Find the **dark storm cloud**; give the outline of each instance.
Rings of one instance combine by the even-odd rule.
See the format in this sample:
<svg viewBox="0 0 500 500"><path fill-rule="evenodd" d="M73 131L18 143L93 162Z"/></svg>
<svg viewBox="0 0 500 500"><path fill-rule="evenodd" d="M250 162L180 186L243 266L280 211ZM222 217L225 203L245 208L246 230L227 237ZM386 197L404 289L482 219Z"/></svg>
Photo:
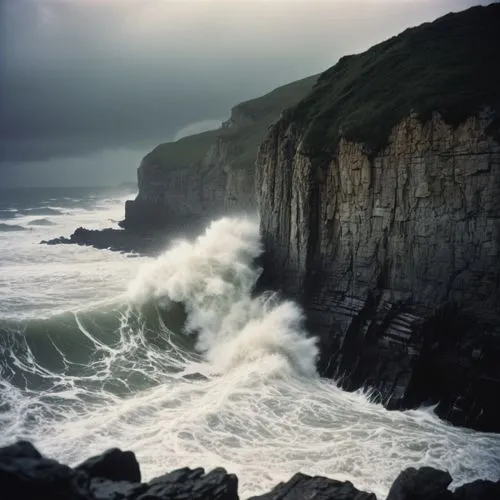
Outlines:
<svg viewBox="0 0 500 500"><path fill-rule="evenodd" d="M276 86L323 70L335 63L341 55L361 50L410 26L432 19L444 13L479 3L465 0L360 0L303 1L215 0L3 0L0 4L0 161L11 166L16 162L37 162L64 157L76 157L124 147L139 151L171 138L177 130L193 122L224 117L232 105L244 99L256 96Z"/></svg>

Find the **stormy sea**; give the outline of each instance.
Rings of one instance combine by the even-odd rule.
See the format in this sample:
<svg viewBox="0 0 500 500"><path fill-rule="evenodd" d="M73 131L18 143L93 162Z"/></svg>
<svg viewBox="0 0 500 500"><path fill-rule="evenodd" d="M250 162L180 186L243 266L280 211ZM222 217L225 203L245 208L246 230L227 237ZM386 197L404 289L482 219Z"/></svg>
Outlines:
<svg viewBox="0 0 500 500"><path fill-rule="evenodd" d="M1 191L0 201L0 446L21 438L30 439L45 454L72 465L113 445L135 451L146 479L182 466L213 468L220 465L239 476L242 497L263 492L299 471L353 482L356 487L384 496L401 469L426 465L448 470L454 479L453 487L478 478L498 479L500 471L500 436L454 427L438 419L431 408L390 412L370 401L369 392L345 393L331 380L320 379L315 368L317 353L313 332L305 333L301 308L271 292L256 296L252 291L261 271L254 263L262 250L257 219L230 217L214 221L196 239L172 241L157 259L73 245L39 245L40 240L70 234L78 225L93 228L115 227L123 212L124 201L133 195L111 189L32 189Z"/></svg>

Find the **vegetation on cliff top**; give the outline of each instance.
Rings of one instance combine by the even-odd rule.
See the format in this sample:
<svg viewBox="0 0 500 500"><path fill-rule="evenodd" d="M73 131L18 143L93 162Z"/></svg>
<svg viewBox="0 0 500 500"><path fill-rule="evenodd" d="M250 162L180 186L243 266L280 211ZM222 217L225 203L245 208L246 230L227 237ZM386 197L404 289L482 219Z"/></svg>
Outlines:
<svg viewBox="0 0 500 500"><path fill-rule="evenodd" d="M278 118L283 110L294 105L310 91L317 79L316 75L280 87L261 97L246 101L236 106L233 110L232 117L242 117L242 123L234 126L222 128L186 137L174 142L163 143L158 146L145 157L144 162L150 164L158 164L167 168L179 168L200 165L210 148L220 138L227 140L231 145L232 156L230 165L234 168L252 168L257 155L258 146L264 137L269 126Z"/></svg>
<svg viewBox="0 0 500 500"><path fill-rule="evenodd" d="M304 152L314 158L328 157L334 152L341 137L365 144L373 153L386 145L391 129L414 110L424 121L435 111L439 112L448 123L455 125L487 104L499 113L500 105L500 4L493 4L487 7L475 7L463 12L447 15L433 22L410 29L360 54L341 58L337 64L322 74L312 92L296 106L287 112L287 120L295 122L305 133ZM498 119L495 124L498 129Z"/></svg>

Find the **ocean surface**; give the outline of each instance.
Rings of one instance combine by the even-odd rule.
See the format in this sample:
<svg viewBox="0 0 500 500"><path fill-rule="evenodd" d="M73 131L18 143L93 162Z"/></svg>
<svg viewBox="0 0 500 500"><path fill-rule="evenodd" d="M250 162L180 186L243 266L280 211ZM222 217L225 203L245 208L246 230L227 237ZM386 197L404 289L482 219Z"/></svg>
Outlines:
<svg viewBox="0 0 500 500"><path fill-rule="evenodd" d="M70 234L78 225L93 228L114 227L123 214L123 203L134 194L112 189L73 189L0 190L0 446L19 438L31 439L44 453L72 465L113 445L133 450L138 456L145 480L180 466L213 468L220 465L239 476L241 498L263 492L299 471L353 482L358 488L373 491L383 499L392 481L404 467L429 465L449 470L454 479L453 487L478 478L500 479L500 436L453 427L438 419L430 408L401 412L388 412L380 405L371 403L368 394L342 392L333 381L319 378L314 367L317 351L314 339L303 331L301 309L271 293L252 298L251 291L260 273L253 260L262 252L256 219L228 218L215 221L194 241L175 241L156 259L68 245L48 246L39 244L40 240Z"/></svg>

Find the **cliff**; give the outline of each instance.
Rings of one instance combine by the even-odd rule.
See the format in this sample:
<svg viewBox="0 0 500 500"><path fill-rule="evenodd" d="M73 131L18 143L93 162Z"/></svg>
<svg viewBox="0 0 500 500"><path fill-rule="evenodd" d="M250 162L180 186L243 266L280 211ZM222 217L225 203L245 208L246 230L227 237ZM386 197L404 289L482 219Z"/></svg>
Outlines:
<svg viewBox="0 0 500 500"><path fill-rule="evenodd" d="M307 311L309 331L319 336L321 349L320 374L337 378L347 390L370 386L376 399L393 409L438 403L437 414L455 423L500 432L498 397L500 393L500 193L500 68L494 61L500 60L500 4L453 14L405 32L363 53L345 58L321 76L312 93L275 123L261 146L257 162L257 189L265 249L265 282L301 299Z"/></svg>
<svg viewBox="0 0 500 500"><path fill-rule="evenodd" d="M170 225L173 221L217 216L228 211L256 211L254 183L255 173L254 165L259 144L265 135L269 126L278 119L282 110L296 103L310 91L318 76L313 76L278 88L262 97L241 103L232 109L231 116L219 129L187 137L174 142L159 145L144 158L138 170L138 182L139 192L136 200L127 202L125 218L121 226L129 229Z"/></svg>

